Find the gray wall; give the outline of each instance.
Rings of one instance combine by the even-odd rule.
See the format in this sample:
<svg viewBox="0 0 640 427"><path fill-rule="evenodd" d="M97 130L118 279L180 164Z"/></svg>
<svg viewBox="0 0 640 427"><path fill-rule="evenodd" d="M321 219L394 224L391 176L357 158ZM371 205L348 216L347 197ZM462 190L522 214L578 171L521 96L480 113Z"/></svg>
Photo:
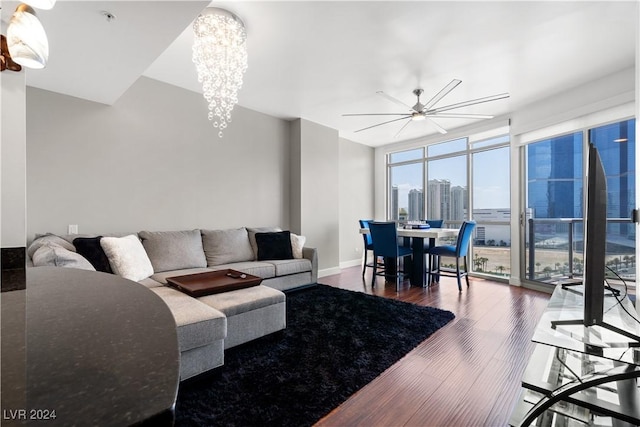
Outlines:
<svg viewBox="0 0 640 427"><path fill-rule="evenodd" d="M25 165L26 159L25 146L26 142L25 127L26 114L25 109L25 73L6 72L0 75L0 88L2 95L0 99L0 114L2 126L0 126L0 182L1 186L0 199L0 216L1 220L0 241L2 248L21 247L26 246L26 205L25 190L26 182Z"/></svg>
<svg viewBox="0 0 640 427"><path fill-rule="evenodd" d="M206 118L207 108L202 95L142 77L111 107L29 87L27 91L27 236L30 241L36 232L66 233L68 224L78 224L80 233L97 233L227 227L273 225L289 228L289 122L239 107L233 111L233 119L222 140Z"/></svg>
<svg viewBox="0 0 640 427"><path fill-rule="evenodd" d="M357 233L357 218L373 216L373 148L340 139L336 130L301 119L290 122L238 107L234 110L233 121L221 140L206 118L206 105L202 95L146 78L141 78L112 107L34 88L27 87L27 240L31 241L36 233L66 234L68 225L77 223L80 233L119 233L146 230L168 230L277 225L305 235L309 246L318 247L320 275L337 273L342 261L357 263L361 255L362 239Z"/></svg>
<svg viewBox="0 0 640 427"><path fill-rule="evenodd" d="M291 144L290 157L290 224L291 230L297 233L301 233L302 223L301 211L302 195L301 179L302 175L301 152L302 137L301 132L301 120L293 120L290 125L290 140Z"/></svg>
<svg viewBox="0 0 640 427"><path fill-rule="evenodd" d="M299 226L299 232L307 237L310 246L318 248L319 266L319 276L339 272L339 139L336 130L299 118L291 124L292 167L291 223L296 225L291 229L296 230Z"/></svg>
<svg viewBox="0 0 640 427"><path fill-rule="evenodd" d="M358 219L374 219L374 196L371 190L374 179L374 169L375 149L344 139L340 139L339 146L339 178L340 188L339 192L340 198L339 209L340 239L340 267L347 267L351 265L357 265L361 262L363 246L363 239L358 230Z"/></svg>

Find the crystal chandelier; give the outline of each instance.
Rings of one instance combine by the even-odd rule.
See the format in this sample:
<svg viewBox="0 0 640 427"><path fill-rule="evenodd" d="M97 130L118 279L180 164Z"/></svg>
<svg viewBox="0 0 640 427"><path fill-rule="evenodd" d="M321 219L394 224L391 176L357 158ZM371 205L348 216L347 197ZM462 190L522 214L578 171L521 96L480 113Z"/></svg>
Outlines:
<svg viewBox="0 0 640 427"><path fill-rule="evenodd" d="M193 26L195 37L193 48L193 62L195 63L199 81L203 86L203 94L208 104L209 111L208 118L219 131L218 136L223 137L223 132L231 118L231 112L238 101L237 94L243 83L243 75L247 68L246 32L243 22L235 15L223 9L217 8L206 8L194 22Z"/></svg>

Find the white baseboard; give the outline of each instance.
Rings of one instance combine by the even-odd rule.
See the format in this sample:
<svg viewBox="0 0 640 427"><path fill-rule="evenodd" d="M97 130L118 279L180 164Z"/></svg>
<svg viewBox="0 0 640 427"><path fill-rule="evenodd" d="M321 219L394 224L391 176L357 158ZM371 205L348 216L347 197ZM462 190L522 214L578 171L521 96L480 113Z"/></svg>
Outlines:
<svg viewBox="0 0 640 427"><path fill-rule="evenodd" d="M340 262L339 267L335 267L324 269L318 271L318 278L323 277L342 273L342 269L348 268L356 266L362 266L362 259L356 259L354 260Z"/></svg>
<svg viewBox="0 0 640 427"><path fill-rule="evenodd" d="M348 268L356 266L361 266L362 264L362 259L356 259L354 260L341 262L340 265L340 267L341 269Z"/></svg>
<svg viewBox="0 0 640 427"><path fill-rule="evenodd" d="M339 267L334 267L332 268L318 270L318 276L319 278L332 275L339 274L340 274L341 270Z"/></svg>

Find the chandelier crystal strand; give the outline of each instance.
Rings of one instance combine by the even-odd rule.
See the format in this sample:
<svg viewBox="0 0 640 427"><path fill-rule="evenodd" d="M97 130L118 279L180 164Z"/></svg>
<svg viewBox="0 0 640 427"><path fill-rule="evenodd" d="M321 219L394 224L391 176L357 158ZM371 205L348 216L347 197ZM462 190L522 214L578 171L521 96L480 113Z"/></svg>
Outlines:
<svg viewBox="0 0 640 427"><path fill-rule="evenodd" d="M194 22L193 27L195 35L193 49L193 61L196 67L199 82L203 84L203 94L208 104L208 118L219 131L218 136L222 138L224 129L231 120L231 112L238 101L237 94L243 83L243 76L247 68L246 31L243 23L237 16L225 10L217 8L206 8Z"/></svg>

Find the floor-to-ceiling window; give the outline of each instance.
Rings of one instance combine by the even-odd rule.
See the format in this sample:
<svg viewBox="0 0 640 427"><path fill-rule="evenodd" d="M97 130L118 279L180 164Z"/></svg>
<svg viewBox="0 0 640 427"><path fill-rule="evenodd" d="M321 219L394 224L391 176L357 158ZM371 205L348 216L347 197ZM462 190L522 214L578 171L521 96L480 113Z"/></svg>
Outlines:
<svg viewBox="0 0 640 427"><path fill-rule="evenodd" d="M583 188L583 132L576 132L535 142L526 146L526 181L527 185L525 246L526 270L526 277L531 280L547 281L559 277L570 277L575 274L582 274L582 254L577 249L577 235L582 236Z"/></svg>
<svg viewBox="0 0 640 427"><path fill-rule="evenodd" d="M525 263L524 278L538 282L553 283L574 277L579 278L583 275L584 211L585 159L587 143L592 142L599 151L607 179L608 195L607 204L608 208L606 249L607 263L612 270L626 280L635 280L635 227L630 220L631 212L635 205L635 120L631 119L598 127L579 129L574 132L533 142L525 146L526 170L526 192Z"/></svg>
<svg viewBox="0 0 640 427"><path fill-rule="evenodd" d="M424 194L423 190L424 174L424 152L423 148L390 154L388 159L389 171L388 214L389 219L402 222L409 221L416 221L424 219Z"/></svg>
<svg viewBox="0 0 640 427"><path fill-rule="evenodd" d="M472 144L472 192L473 219L477 222L477 226L472 263L474 271L506 277L510 275L511 238L510 229L511 214L510 209L510 147L503 144L510 142L508 136L504 136L481 141Z"/></svg>
<svg viewBox="0 0 640 427"><path fill-rule="evenodd" d="M449 228L458 228L464 220L468 218L468 185L467 138L462 138L433 145L427 146L427 204L426 208L428 219L440 219L444 220L443 226Z"/></svg>
<svg viewBox="0 0 640 427"><path fill-rule="evenodd" d="M478 224L472 240L471 267L475 273L506 277L512 275L511 266L519 259L519 278L525 282L552 283L571 277L580 278L583 273L583 217L586 147L590 141L597 147L603 160L608 187L607 265L617 274L634 284L635 278L635 225L630 221L631 211L635 206L635 118L601 125L599 114L518 134L516 144L523 148L518 154L523 188L517 187L510 169L513 158L508 130L502 133L492 132L490 137L477 135L441 142L431 141L423 146L387 155L387 218L402 221L422 219L445 219L445 227L458 227L463 219L474 219ZM510 208L515 196L522 199L522 210L516 217ZM521 225L522 235L511 236L517 220ZM511 251L512 240L520 243L516 251ZM617 110L603 115L614 118ZM510 259L514 255L521 258Z"/></svg>
<svg viewBox="0 0 640 427"><path fill-rule="evenodd" d="M509 136L503 133L498 136L482 138L471 136L429 145L423 148L389 154L387 158L388 174L388 218L402 222L415 220L444 219L444 227L457 228L467 219L474 219L478 224L472 242L470 269L477 273L507 277L510 272L510 189ZM423 182L422 186L418 185L419 179Z"/></svg>

